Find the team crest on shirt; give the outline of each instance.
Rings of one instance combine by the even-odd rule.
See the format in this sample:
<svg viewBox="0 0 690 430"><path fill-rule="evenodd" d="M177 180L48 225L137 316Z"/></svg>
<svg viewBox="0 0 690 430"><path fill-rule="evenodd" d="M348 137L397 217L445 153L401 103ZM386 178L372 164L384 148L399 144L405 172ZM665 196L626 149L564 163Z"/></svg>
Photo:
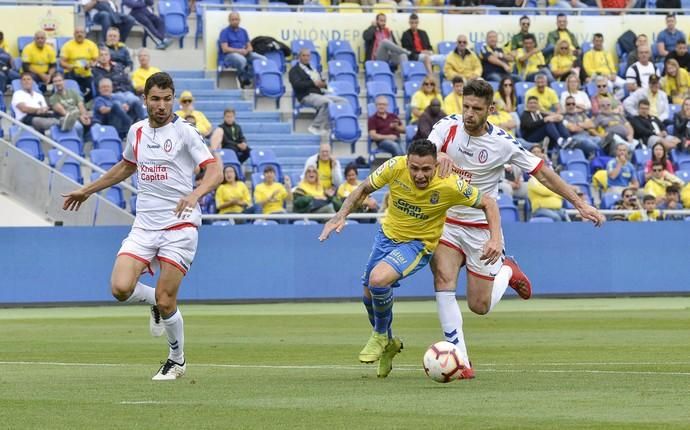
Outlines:
<svg viewBox="0 0 690 430"><path fill-rule="evenodd" d="M173 145L171 140L167 138L164 144L164 149L166 153L169 153L172 149Z"/></svg>
<svg viewBox="0 0 690 430"><path fill-rule="evenodd" d="M478 161L483 164L484 163L488 160L488 151L487 151L484 149L483 149L479 152L478 157Z"/></svg>
<svg viewBox="0 0 690 430"><path fill-rule="evenodd" d="M433 191L431 194L430 199L430 203L433 204L437 204L439 201L440 195L438 191Z"/></svg>

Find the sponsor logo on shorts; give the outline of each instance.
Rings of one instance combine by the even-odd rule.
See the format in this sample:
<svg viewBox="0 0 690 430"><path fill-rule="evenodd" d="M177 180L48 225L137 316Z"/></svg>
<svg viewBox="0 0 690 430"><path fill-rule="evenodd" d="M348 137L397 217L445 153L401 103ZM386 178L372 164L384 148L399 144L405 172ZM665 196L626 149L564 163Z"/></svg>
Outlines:
<svg viewBox="0 0 690 430"><path fill-rule="evenodd" d="M430 203L433 204L437 204L439 201L440 195L438 191L433 191L431 194L430 199Z"/></svg>
<svg viewBox="0 0 690 430"><path fill-rule="evenodd" d="M487 151L484 149L483 149L479 152L478 157L478 161L483 164L484 162L485 164L488 159L488 151Z"/></svg>
<svg viewBox="0 0 690 430"><path fill-rule="evenodd" d="M387 256L392 259L398 264L403 265L407 264L407 260L404 256L400 251L396 249L391 252L391 253Z"/></svg>

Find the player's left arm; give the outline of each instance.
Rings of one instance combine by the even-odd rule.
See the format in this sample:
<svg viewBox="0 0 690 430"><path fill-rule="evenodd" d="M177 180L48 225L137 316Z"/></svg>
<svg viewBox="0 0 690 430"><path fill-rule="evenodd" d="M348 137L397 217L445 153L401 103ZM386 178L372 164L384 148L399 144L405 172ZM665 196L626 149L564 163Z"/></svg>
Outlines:
<svg viewBox="0 0 690 430"><path fill-rule="evenodd" d="M325 224L319 239L321 241L327 240L330 235L334 230L338 233L340 233L344 227L347 215L351 213L352 209L361 206L367 196L376 190L368 177L353 190L343 203L339 211Z"/></svg>
<svg viewBox="0 0 690 430"><path fill-rule="evenodd" d="M193 209L196 206L199 199L216 188L223 180L220 164L217 159L215 159L205 165L206 171L202 180L198 187L191 193L187 196L181 198L176 206L175 213L178 218L182 217L185 210Z"/></svg>
<svg viewBox="0 0 690 430"><path fill-rule="evenodd" d="M503 248L500 219L500 214L496 200L484 194L479 194L477 201L474 206L484 212L488 225L490 233L490 238L484 245L483 252L480 258L488 265L495 263L501 257Z"/></svg>
<svg viewBox="0 0 690 430"><path fill-rule="evenodd" d="M605 217L597 209L590 205L575 193L574 189L566 183L550 168L546 166L543 166L532 174L536 179L552 191L569 201L578 211L583 218L592 221L595 226L601 226L605 221Z"/></svg>

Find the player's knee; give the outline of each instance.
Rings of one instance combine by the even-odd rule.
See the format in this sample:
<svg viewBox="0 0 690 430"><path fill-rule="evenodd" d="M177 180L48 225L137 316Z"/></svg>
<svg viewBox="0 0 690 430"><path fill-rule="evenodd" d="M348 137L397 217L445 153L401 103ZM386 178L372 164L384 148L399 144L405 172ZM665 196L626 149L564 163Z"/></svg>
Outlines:
<svg viewBox="0 0 690 430"><path fill-rule="evenodd" d="M372 271L369 277L369 288L379 288L386 287L390 286L390 281L387 276L383 273L375 271Z"/></svg>
<svg viewBox="0 0 690 430"><path fill-rule="evenodd" d="M455 291L455 278L450 270L444 270L444 268L437 266L432 268L432 272L434 277L434 286L436 291Z"/></svg>
<svg viewBox="0 0 690 430"><path fill-rule="evenodd" d="M468 306L473 313L480 315L484 315L488 313L490 309L490 304L487 300L479 299L473 300L468 300Z"/></svg>
<svg viewBox="0 0 690 430"><path fill-rule="evenodd" d="M173 313L177 307L176 302L176 297L158 289L156 291L156 305L163 316L164 315L169 315Z"/></svg>
<svg viewBox="0 0 690 430"><path fill-rule="evenodd" d="M111 282L111 293L116 300L121 301L125 301L129 298L133 290L133 286L129 283L120 281L122 280L112 279Z"/></svg>

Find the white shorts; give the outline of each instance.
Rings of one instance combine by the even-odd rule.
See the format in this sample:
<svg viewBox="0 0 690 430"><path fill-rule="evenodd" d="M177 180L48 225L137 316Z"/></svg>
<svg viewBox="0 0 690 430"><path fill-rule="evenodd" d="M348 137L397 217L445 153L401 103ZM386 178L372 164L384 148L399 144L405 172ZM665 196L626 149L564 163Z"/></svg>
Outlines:
<svg viewBox="0 0 690 430"><path fill-rule="evenodd" d="M198 232L196 228L190 226L185 228L168 230L146 230L139 228L132 228L128 236L123 240L122 245L117 255L126 255L146 263L149 272L153 274L153 268L161 261L168 263L179 269L184 275L189 270L193 261L196 251L198 239Z"/></svg>
<svg viewBox="0 0 690 430"><path fill-rule="evenodd" d="M504 259L504 255L495 263L488 265L480 258L483 252L484 243L490 239L490 233L487 228L463 226L447 223L445 223L440 242L464 255L468 273L479 278L489 280L493 280L502 266Z"/></svg>

